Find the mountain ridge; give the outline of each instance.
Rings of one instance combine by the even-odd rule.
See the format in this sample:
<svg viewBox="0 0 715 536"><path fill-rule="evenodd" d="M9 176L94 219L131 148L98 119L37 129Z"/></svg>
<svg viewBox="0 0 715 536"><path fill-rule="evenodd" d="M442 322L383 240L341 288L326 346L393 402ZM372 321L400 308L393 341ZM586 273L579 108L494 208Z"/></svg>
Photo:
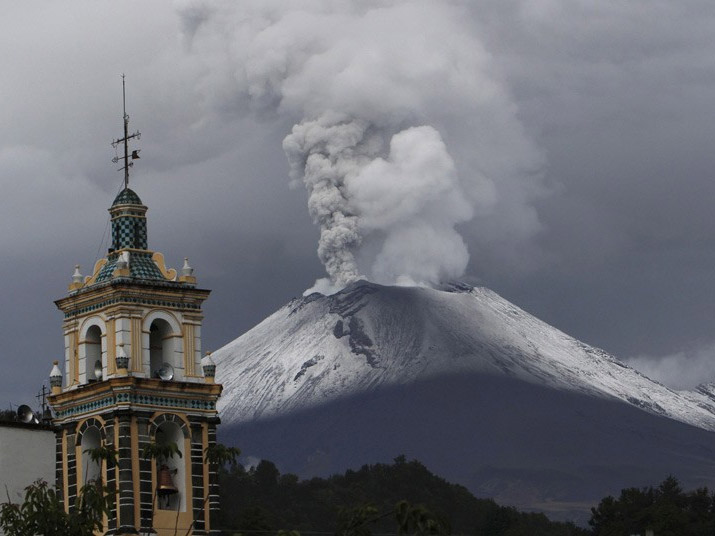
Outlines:
<svg viewBox="0 0 715 536"><path fill-rule="evenodd" d="M644 410L709 430L715 430L715 385L701 387L694 391L675 391L645 376L606 352L577 340L538 319L486 288L457 283L442 291L421 287L387 287L360 280L333 296L314 294L293 300L248 332L214 353L217 364L217 379L226 389L219 406L225 423L245 422L311 407L382 385L393 385L448 373L472 372L506 375L560 389L566 389L601 397L612 397Z"/></svg>

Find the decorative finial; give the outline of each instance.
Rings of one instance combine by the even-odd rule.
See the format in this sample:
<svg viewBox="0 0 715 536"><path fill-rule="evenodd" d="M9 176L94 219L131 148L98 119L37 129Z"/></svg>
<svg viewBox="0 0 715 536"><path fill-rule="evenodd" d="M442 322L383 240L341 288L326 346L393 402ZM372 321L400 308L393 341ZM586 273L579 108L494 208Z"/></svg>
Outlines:
<svg viewBox="0 0 715 536"><path fill-rule="evenodd" d="M117 264L116 265L118 269L127 269L129 266L130 259L130 255L129 251L123 251L119 256L117 260Z"/></svg>
<svg viewBox="0 0 715 536"><path fill-rule="evenodd" d="M53 395L61 393L62 389L62 374L58 366L59 362L58 360L53 360L53 366L50 373L50 381L51 391Z"/></svg>
<svg viewBox="0 0 715 536"><path fill-rule="evenodd" d="M204 358L202 358L201 363L206 383L214 383L216 367L215 363L211 357L211 352L207 351Z"/></svg>
<svg viewBox="0 0 715 536"><path fill-rule="evenodd" d="M80 266L78 263L75 267L74 273L72 275L72 281L69 286L70 291L76 290L82 288L84 278L80 272Z"/></svg>
<svg viewBox="0 0 715 536"><path fill-rule="evenodd" d="M129 117L126 111L125 82L125 75L122 74L123 111L124 129L124 137L113 141L112 146L116 149L119 144L123 144L124 152L123 157L117 155L112 159L112 163L118 163L123 158L124 166L118 169L118 171L124 170L124 189L128 189L129 175L129 168L133 166L133 160L141 158L139 156L140 149L134 150L129 155L128 141L133 138L139 139L141 138L141 134L138 130L129 136L128 131ZM132 162L128 161L131 157Z"/></svg>
<svg viewBox="0 0 715 536"><path fill-rule="evenodd" d="M125 376L128 374L129 357L126 354L124 347L124 343L119 343L118 346L119 348L116 355L116 366L119 374Z"/></svg>
<svg viewBox="0 0 715 536"><path fill-rule="evenodd" d="M179 279L180 282L191 284L196 284L196 279L194 275L193 276L194 269L190 266L188 261L188 257L184 257L184 264L181 270L181 275Z"/></svg>
<svg viewBox="0 0 715 536"><path fill-rule="evenodd" d="M132 274L129 267L130 261L130 251L124 251L117 257L116 267L113 273L113 277L128 277Z"/></svg>
<svg viewBox="0 0 715 536"><path fill-rule="evenodd" d="M193 275L193 273L194 269L190 266L188 261L188 257L184 257L184 264L181 272L183 276L189 276Z"/></svg>

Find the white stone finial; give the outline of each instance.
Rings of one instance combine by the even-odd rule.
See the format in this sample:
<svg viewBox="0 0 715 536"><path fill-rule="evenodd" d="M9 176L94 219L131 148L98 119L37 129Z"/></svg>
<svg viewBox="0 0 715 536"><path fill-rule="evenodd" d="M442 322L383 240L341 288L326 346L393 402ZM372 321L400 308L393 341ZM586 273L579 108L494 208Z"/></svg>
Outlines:
<svg viewBox="0 0 715 536"><path fill-rule="evenodd" d="M119 343L118 348L116 354L116 365L118 372L122 375L126 375L128 371L129 362L129 358L126 353L124 349L124 343Z"/></svg>
<svg viewBox="0 0 715 536"><path fill-rule="evenodd" d="M53 366L50 373L50 382L51 390L52 394L58 394L61 392L62 380L62 373L58 367L59 361L53 361Z"/></svg>
<svg viewBox="0 0 715 536"><path fill-rule="evenodd" d="M123 251L119 256L117 262L117 269L126 269L129 267L130 257L130 253L127 251Z"/></svg>
<svg viewBox="0 0 715 536"><path fill-rule="evenodd" d="M211 357L211 352L207 351L205 356L202 358L201 363L204 375L205 381L208 383L214 383L216 367L215 363Z"/></svg>
<svg viewBox="0 0 715 536"><path fill-rule="evenodd" d="M194 271L194 269L190 266L188 261L188 257L184 257L184 264L181 270L181 275L187 277L192 276Z"/></svg>
<svg viewBox="0 0 715 536"><path fill-rule="evenodd" d="M62 377L62 373L58 366L60 361L56 360L54 361L53 362L53 366L50 373L50 378L60 377L61 378Z"/></svg>
<svg viewBox="0 0 715 536"><path fill-rule="evenodd" d="M75 267L75 268L74 272L72 276L72 282L76 284L82 284L83 282L83 276L80 272L80 266L78 263Z"/></svg>

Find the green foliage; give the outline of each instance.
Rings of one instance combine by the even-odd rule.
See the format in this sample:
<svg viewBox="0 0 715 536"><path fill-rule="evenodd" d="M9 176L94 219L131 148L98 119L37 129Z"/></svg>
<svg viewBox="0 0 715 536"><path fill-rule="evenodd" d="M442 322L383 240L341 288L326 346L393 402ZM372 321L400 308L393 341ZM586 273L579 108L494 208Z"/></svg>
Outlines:
<svg viewBox="0 0 715 536"><path fill-rule="evenodd" d="M142 452L142 456L146 459L155 459L159 461L165 461L177 455L181 458L182 454L176 442L168 442L164 443L152 442L145 446Z"/></svg>
<svg viewBox="0 0 715 536"><path fill-rule="evenodd" d="M233 467L237 464L237 459L240 455L240 449L233 447L228 447L217 442L216 444L208 446L204 451L204 458L206 462L211 465L216 465L222 468L228 465Z"/></svg>
<svg viewBox="0 0 715 536"><path fill-rule="evenodd" d="M448 523L444 519L440 519L423 505L412 506L406 501L402 500L397 503L393 509L380 513L377 508L369 504L351 508L338 508L338 524L336 532L336 536L371 536L373 525L383 519L391 517L396 524L398 536L445 536L450 534Z"/></svg>
<svg viewBox="0 0 715 536"><path fill-rule="evenodd" d="M10 409L6 410L0 410L0 422L14 422L16 419L16 412Z"/></svg>
<svg viewBox="0 0 715 536"><path fill-rule="evenodd" d="M490 500L476 499L465 487L449 483L431 473L418 461L407 461L404 456L398 456L392 464L365 465L361 469L325 479L317 478L300 481L296 475L281 474L272 462L264 460L248 471L239 465L219 472L221 504L218 526L229 531L271 530L291 529L305 532L322 531L348 536L365 536L382 533L399 533L403 535L433 535L453 533L496 536L585 536L589 532L570 523L554 523L542 514L521 513L512 508L502 507Z"/></svg>
<svg viewBox="0 0 715 536"><path fill-rule="evenodd" d="M118 456L118 452L114 446L109 444L97 447L85 449L83 453L87 454L92 461L96 463L102 461L106 461L109 466L117 464Z"/></svg>
<svg viewBox="0 0 715 536"><path fill-rule="evenodd" d="M592 509L592 516L589 523L593 528L593 534L600 536L614 536L624 534L644 534L646 529L652 529L657 536L678 536L684 534L691 536L712 535L715 531L715 497L704 487L688 493L683 491L677 479L670 476L657 487L623 489L618 499L611 496L602 499L598 506Z"/></svg>
<svg viewBox="0 0 715 536"><path fill-rule="evenodd" d="M441 519L422 505L413 506L404 500L397 503L394 511L398 529L398 536L404 536L413 534L419 536L438 536L450 534L449 524L447 520L443 518Z"/></svg>
<svg viewBox="0 0 715 536"><path fill-rule="evenodd" d="M0 527L9 536L90 536L103 529L103 515L108 514L113 506L114 492L97 481L90 482L81 489L74 507L69 513L65 512L59 494L44 481L39 480L25 488L25 497L22 505L9 502L0 505Z"/></svg>
<svg viewBox="0 0 715 536"><path fill-rule="evenodd" d="M378 509L371 505L356 506L358 507L348 508L342 507L338 509L338 521L336 533L337 536L371 536L370 524L384 516L378 515Z"/></svg>

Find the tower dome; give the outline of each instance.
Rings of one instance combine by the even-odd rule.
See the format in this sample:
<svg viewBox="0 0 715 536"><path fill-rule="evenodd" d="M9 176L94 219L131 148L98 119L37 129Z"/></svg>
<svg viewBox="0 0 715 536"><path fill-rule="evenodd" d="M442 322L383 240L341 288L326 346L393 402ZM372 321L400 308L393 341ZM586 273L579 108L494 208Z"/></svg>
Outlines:
<svg viewBox="0 0 715 536"><path fill-rule="evenodd" d="M142 203L138 195L132 190L128 188L124 188L116 197L112 203L112 207L119 205L137 205L141 206Z"/></svg>

